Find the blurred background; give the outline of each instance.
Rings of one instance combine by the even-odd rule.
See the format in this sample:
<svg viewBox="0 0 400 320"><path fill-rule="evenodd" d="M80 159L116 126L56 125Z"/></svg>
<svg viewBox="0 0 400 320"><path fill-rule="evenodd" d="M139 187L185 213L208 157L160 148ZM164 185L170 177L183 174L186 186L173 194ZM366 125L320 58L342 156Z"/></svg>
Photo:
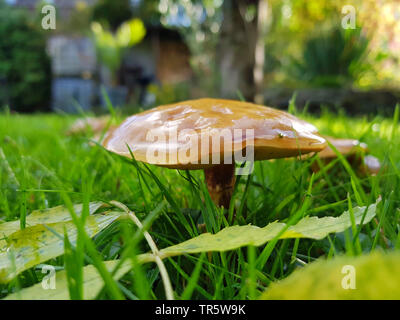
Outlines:
<svg viewBox="0 0 400 320"><path fill-rule="evenodd" d="M217 97L243 99L280 108L286 108L294 95L298 108L306 108L311 112L318 113L325 108L344 111L349 115L366 114L390 115L399 99L400 15L400 4L396 1L365 0L361 1L334 0L58 0L0 0L0 108L8 108L13 112L51 112L76 113L80 110L106 113L109 102L127 112L144 109L181 100L202 97ZM55 30L43 30L42 25L42 7L47 4L54 5L57 13ZM355 28L343 28L342 21L346 15L342 10L346 4L355 7Z"/></svg>

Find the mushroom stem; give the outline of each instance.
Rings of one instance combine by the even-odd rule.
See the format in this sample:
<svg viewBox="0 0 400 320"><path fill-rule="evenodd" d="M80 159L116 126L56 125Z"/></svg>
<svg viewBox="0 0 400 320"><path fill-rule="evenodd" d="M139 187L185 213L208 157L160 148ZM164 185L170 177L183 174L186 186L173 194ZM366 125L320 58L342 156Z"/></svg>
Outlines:
<svg viewBox="0 0 400 320"><path fill-rule="evenodd" d="M227 209L229 209L230 202L232 195L235 183L235 164L219 164L206 169L204 169L205 177L206 182L209 193L214 203L218 206L222 206Z"/></svg>

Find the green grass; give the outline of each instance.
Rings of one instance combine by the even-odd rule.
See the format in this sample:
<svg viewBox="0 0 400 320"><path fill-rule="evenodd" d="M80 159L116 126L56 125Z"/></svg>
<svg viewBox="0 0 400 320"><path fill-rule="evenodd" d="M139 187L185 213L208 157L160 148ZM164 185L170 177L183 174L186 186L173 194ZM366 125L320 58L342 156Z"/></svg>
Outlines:
<svg viewBox="0 0 400 320"><path fill-rule="evenodd" d="M321 241L302 239L273 241L262 247L251 247L229 252L182 256L164 260L176 299L255 299L274 281L285 278L296 269L323 256L330 258L341 254L356 255L378 249L391 250L400 249L399 223L400 179L400 147L397 130L397 114L393 119L363 118L354 119L324 112L318 119L307 115L299 115L316 125L321 133L333 136L356 138L368 144L371 153L381 160L383 169L379 175L370 177L359 177L340 159L332 171L311 174L309 161L283 160L257 162L253 175L239 179L232 204L237 212L235 223L243 225L249 223L262 227L275 220L288 221L299 216L337 216L352 206L372 204L381 196L382 202L375 220L360 229L355 226L347 232L330 236ZM203 183L202 171L186 172L155 167L125 160L109 153L100 147L91 145L88 137L68 137L65 133L75 117L58 115L13 115L2 113L0 119L0 222L18 219L24 229L26 215L36 209L101 200L107 202L115 200L125 204L136 213L160 249L193 238L199 234L198 224L205 223L208 231L217 232L227 225L219 211L212 203ZM71 298L82 298L82 266L94 263L106 283L98 298L165 299L163 283L156 264L141 265L134 262L134 269L116 283L104 267L103 261L121 258L134 260L137 254L148 252L150 248L133 223L126 221L116 222L91 240L85 233L82 219L75 219L78 229L78 240L75 247L65 240L65 255L47 262L67 270ZM40 269L31 268L6 285L0 285L0 298L25 287L38 283L43 276Z"/></svg>

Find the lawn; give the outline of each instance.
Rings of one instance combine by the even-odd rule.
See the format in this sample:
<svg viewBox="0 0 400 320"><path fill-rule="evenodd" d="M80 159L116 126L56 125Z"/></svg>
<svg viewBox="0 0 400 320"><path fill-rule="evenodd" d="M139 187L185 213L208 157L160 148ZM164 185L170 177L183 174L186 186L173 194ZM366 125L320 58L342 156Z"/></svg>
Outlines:
<svg viewBox="0 0 400 320"><path fill-rule="evenodd" d="M178 299L257 299L272 283L286 278L294 272L322 257L330 260L342 255L352 257L376 251L392 251L400 249L399 215L400 187L400 144L398 139L397 118L354 118L323 112L320 117L303 114L296 114L315 125L323 135L357 139L368 144L370 153L380 159L383 168L377 176L356 176L343 159L339 159L331 170L321 171L313 175L309 165L312 160L286 159L258 162L252 175L241 177L236 186L231 214L235 212L235 225L264 227L275 221L294 224L304 217L337 217L346 211L356 212L357 207L367 207L378 202L375 217L360 228L354 223L343 232L331 233L319 240L303 238L275 239L259 246L247 246L223 252L207 252L166 256L163 260L166 269L160 273L160 263L142 263L143 254L151 251L148 243L131 219L118 218L93 236L83 227L85 219L72 220L76 228L69 234L66 225L57 232L49 226L50 231L58 236L65 253L46 261L35 256L40 266L35 263L10 281L0 285L0 299L14 293L16 297L25 297L22 289L34 286L37 291L25 291L28 295L34 292L46 292L39 287L43 276L42 263L55 266L57 271L64 272L57 279L57 290L74 299L93 298L166 299L165 284L170 281L174 297ZM146 165L118 157L91 142L89 136L66 136L66 130L77 117L62 115L18 115L2 113L0 117L0 224L18 219L23 229L31 211L64 205L71 210L71 204L84 203L83 212L88 214L88 202L102 201L108 203L114 200L126 205L142 223L158 248L163 249L198 236L206 230L214 234L228 226L221 211L213 206L204 186L201 171L181 171ZM89 275L96 274L101 291L87 285ZM131 267L123 270L127 265L121 262L119 274L110 272L118 263L117 258L129 262ZM43 246L38 255L44 254L47 246ZM2 265L0 257L0 275Z"/></svg>

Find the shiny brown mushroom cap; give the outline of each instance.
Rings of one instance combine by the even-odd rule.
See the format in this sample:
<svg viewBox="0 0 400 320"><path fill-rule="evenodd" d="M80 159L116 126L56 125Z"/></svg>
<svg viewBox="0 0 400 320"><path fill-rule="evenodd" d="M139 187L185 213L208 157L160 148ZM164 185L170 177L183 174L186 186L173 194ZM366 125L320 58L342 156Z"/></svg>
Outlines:
<svg viewBox="0 0 400 320"><path fill-rule="evenodd" d="M130 157L129 147L137 160L162 166L181 169L200 169L213 166L202 161L210 158L214 152L211 143L205 153L201 147L204 137L214 137L222 132L232 136L232 144L228 146L221 140L221 150L217 150L223 160L224 155L239 152L247 146L254 146L254 160L260 160L295 156L311 152L318 152L326 147L326 141L318 133L314 126L285 112L268 107L232 100L208 99L199 99L180 102L175 104L161 106L129 117L117 128L108 134L103 144L106 149L123 156ZM198 153L190 156L190 161L183 162L174 155L180 152L185 152L190 148L196 149L197 146ZM166 161L153 161L147 157L148 148L157 148L158 155L163 154ZM249 141L246 129L253 129L254 137L253 142ZM178 136L177 139L172 138L176 132ZM234 133L243 132L240 135Z"/></svg>
<svg viewBox="0 0 400 320"><path fill-rule="evenodd" d="M323 137L330 142L342 155L346 156L358 153L359 152L367 152L368 148L366 144L354 139L345 139L335 138L327 136ZM336 158L337 156L333 149L329 146L328 146L318 154L321 159L329 159Z"/></svg>

